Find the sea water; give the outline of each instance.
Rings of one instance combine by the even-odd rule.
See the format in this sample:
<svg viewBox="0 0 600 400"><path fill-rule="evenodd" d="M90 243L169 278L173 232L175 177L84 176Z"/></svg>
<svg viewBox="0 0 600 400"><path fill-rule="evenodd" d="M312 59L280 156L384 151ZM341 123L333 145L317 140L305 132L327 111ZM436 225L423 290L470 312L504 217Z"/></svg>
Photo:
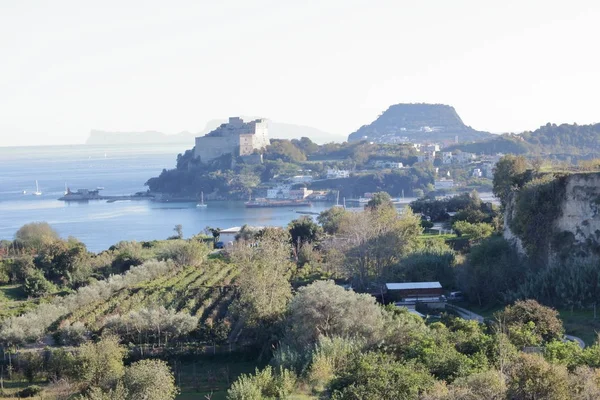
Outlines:
<svg viewBox="0 0 600 400"><path fill-rule="evenodd" d="M99 252L122 240L133 240L140 241L162 239L174 234L173 229L176 224L181 224L186 238L201 232L207 227L227 228L247 224L253 226L286 226L291 220L301 217L294 208L245 208L243 202L208 202L207 208L197 208L194 203L160 203L143 200L120 201L109 203L105 201L65 202L57 200L64 194L66 185L72 190L82 188L93 189L103 186L102 195L126 195L147 190L144 184L149 178L159 175L163 169L174 168L177 154L187 150L185 145L129 145L95 146L89 145L26 147L0 147L0 239L13 239L16 231L25 223L46 221L63 237L73 236L85 243L90 251ZM298 209L302 211L319 212L329 208L332 204L316 203L312 207ZM36 179L42 195L34 197Z"/></svg>

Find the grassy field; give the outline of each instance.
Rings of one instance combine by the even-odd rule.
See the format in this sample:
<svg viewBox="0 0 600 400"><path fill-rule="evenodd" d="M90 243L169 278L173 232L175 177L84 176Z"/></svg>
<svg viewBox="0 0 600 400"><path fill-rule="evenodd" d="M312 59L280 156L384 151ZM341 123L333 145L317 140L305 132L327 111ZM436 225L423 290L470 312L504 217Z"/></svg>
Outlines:
<svg viewBox="0 0 600 400"><path fill-rule="evenodd" d="M575 311L561 309L559 312L564 324L566 333L572 335L579 337L588 345L592 345L596 340L600 331L600 310L598 310L596 319L594 319L593 310L573 310Z"/></svg>
<svg viewBox="0 0 600 400"><path fill-rule="evenodd" d="M0 287L0 320L10 316L22 314L26 311L35 307L40 302L37 300L29 300L23 290L22 285L7 285Z"/></svg>

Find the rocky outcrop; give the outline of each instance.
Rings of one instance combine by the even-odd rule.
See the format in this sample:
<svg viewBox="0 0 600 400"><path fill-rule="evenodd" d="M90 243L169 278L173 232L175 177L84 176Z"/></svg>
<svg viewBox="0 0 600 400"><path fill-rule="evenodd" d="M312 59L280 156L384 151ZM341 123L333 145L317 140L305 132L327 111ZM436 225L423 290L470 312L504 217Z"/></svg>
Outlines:
<svg viewBox="0 0 600 400"><path fill-rule="evenodd" d="M507 205L505 212L504 236L521 254L531 256L534 251L540 252L546 265L570 259L593 260L600 260L600 173L579 173L558 177L546 184L546 189L539 189L540 185L531 187L527 186L514 193ZM537 201L530 201L536 198L526 191L545 190L540 193ZM547 190L548 184L554 185L552 190ZM552 205L552 213L545 211L551 208L546 205ZM524 217L528 222L525 227L522 221ZM538 223L544 220L548 223ZM546 245L542 250L540 245Z"/></svg>
<svg viewBox="0 0 600 400"><path fill-rule="evenodd" d="M492 137L490 133L477 131L464 124L454 108L448 105L436 104L397 104L391 106L372 123L361 127L355 132L349 135L348 141L366 140L384 142L393 142L403 137L413 140L426 140L443 142L448 141L454 142L456 135L460 142L482 140Z"/></svg>

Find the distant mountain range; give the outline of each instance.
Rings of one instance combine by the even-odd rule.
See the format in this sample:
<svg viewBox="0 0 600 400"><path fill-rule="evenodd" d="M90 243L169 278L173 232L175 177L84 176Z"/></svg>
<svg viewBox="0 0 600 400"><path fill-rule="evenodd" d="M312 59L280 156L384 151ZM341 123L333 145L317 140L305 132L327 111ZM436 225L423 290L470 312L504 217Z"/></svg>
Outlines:
<svg viewBox="0 0 600 400"><path fill-rule="evenodd" d="M155 131L135 132L111 132L96 130L91 131L86 143L92 145L123 144L139 144L146 143L150 144L157 143L171 144L178 143L187 143L193 146L195 136L202 136L218 127L220 125L227 122L227 120L210 120L202 131L197 133L183 132L176 134L167 134ZM341 142L345 140L344 136L328 133L313 127L269 121L269 137L276 139L297 139L303 137L308 137L314 142L320 144L332 142ZM244 120L257 119L250 117L243 117Z"/></svg>
<svg viewBox="0 0 600 400"><path fill-rule="evenodd" d="M464 124L454 108L448 105L438 104L397 104L391 106L370 124L363 126L349 135L348 141L356 141L365 140L383 143L392 143L406 140L420 142L426 141L447 143L454 142L457 137L460 143L488 139L495 136L488 132L478 131Z"/></svg>

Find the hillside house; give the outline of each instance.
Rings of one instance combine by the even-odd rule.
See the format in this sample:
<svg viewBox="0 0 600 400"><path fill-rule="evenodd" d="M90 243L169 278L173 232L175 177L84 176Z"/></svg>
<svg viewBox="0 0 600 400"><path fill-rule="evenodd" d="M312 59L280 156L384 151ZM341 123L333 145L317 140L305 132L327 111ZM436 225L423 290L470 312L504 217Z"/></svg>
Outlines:
<svg viewBox="0 0 600 400"><path fill-rule="evenodd" d="M331 179L348 178L350 175L350 171L347 170L329 169L327 171L327 179Z"/></svg>
<svg viewBox="0 0 600 400"><path fill-rule="evenodd" d="M385 283L385 296L388 301L408 303L427 302L436 303L442 301L440 299L444 292L442 286L439 282L406 282L402 283Z"/></svg>

